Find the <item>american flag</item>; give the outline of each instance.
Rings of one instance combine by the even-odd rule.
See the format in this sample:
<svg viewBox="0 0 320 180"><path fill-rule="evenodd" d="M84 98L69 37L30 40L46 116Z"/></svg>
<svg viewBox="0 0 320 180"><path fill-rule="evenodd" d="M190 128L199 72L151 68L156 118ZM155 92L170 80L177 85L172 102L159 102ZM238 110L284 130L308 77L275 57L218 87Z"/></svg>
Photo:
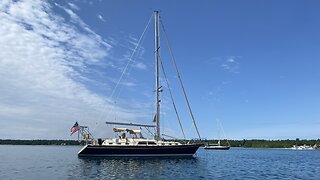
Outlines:
<svg viewBox="0 0 320 180"><path fill-rule="evenodd" d="M76 122L70 130L71 131L71 135L76 132L80 129L80 127L77 122Z"/></svg>

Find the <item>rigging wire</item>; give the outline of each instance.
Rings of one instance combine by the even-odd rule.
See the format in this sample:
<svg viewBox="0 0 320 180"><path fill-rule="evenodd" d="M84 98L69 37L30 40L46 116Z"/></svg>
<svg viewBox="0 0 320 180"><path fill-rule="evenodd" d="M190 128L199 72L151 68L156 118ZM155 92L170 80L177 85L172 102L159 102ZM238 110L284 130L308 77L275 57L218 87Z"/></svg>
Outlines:
<svg viewBox="0 0 320 180"><path fill-rule="evenodd" d="M184 131L182 125L177 109L175 104L173 96L168 80L164 69L163 62L159 54L159 58L161 66L162 71L165 78L165 81L167 85L171 99L176 115L177 118L182 132L184 139L186 139Z"/></svg>
<svg viewBox="0 0 320 180"><path fill-rule="evenodd" d="M155 136L155 132L154 134L149 128L145 127L146 130L153 136Z"/></svg>
<svg viewBox="0 0 320 180"><path fill-rule="evenodd" d="M190 114L194 125L199 138L201 141L201 137L198 129L196 123L194 116L192 112L190 104L186 94L185 89L182 82L180 74L178 70L178 68L174 57L172 52L168 38L163 24L161 19L160 18L160 23L162 28L165 35L166 40L169 51L172 58L171 59L176 71L180 84L181 87L186 101L187 105L189 109Z"/></svg>
<svg viewBox="0 0 320 180"><path fill-rule="evenodd" d="M140 44L141 41L144 35L150 24L152 16L154 15L152 14L148 22L148 23L139 39L137 44L130 57L120 77L116 85L111 94L109 98L112 98L117 88L123 77L126 72L127 69L130 63L133 62L132 58Z"/></svg>
<svg viewBox="0 0 320 180"><path fill-rule="evenodd" d="M125 75L128 68L131 62L134 62L134 60L132 60L133 56L135 55L136 51L138 48L146 32L150 25L151 20L153 16L153 13L152 13L145 28L144 29L139 39L137 44L132 53L123 71L122 72L120 77L111 93L109 97L110 101L112 99L119 85L122 80L124 75ZM107 112L105 113L108 114L109 114L110 110L114 111L115 107L116 109L115 105ZM119 92L116 97L116 100L119 96L120 92ZM96 127L94 128L95 130L98 125L98 124L96 121Z"/></svg>
<svg viewBox="0 0 320 180"><path fill-rule="evenodd" d="M230 144L226 136L224 129L220 120L218 118L217 120L218 124L219 124L223 134L226 139L229 146L230 146Z"/></svg>
<svg viewBox="0 0 320 180"><path fill-rule="evenodd" d="M118 98L119 100L119 97L122 92L124 85L122 84L123 85L119 87L118 94L117 92L114 98L114 102L116 105ZM126 74L128 75L123 80L124 83L128 81L129 75L133 67L132 64L128 69ZM139 46L140 48L140 45L144 42L145 38L145 36L140 36L142 37L140 43L137 44L137 48ZM115 114L115 119L116 121L117 112L116 114L114 107L112 111L110 114ZM150 20L152 19L149 19L149 21L146 27L146 30L148 30L150 25ZM137 58L138 55L137 54L134 58L133 56L133 59ZM133 60L132 62L137 62ZM138 49L138 50L139 51L141 48ZM145 31L144 33L146 33Z"/></svg>
<svg viewBox="0 0 320 180"><path fill-rule="evenodd" d="M123 71L118 81L111 94L109 98L111 99L114 95L119 85L127 71L129 66L131 62L134 62L134 60L132 60L132 59L135 54L137 50L140 45L140 44L144 37L144 35L149 27L150 25L150 23L153 15L153 13L150 17L148 22L144 30L139 39L137 44L132 53ZM116 101L120 95L121 91L122 91L122 87L120 87L120 89L115 98ZM131 70L132 66L130 66L129 71Z"/></svg>

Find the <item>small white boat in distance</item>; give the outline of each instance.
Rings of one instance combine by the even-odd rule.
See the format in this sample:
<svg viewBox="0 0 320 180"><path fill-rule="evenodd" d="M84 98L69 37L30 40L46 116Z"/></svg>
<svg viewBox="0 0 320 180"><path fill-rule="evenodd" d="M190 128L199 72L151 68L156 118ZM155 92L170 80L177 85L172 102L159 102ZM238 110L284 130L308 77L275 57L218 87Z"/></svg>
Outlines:
<svg viewBox="0 0 320 180"><path fill-rule="evenodd" d="M230 149L230 145L226 146L220 144L220 139L217 144L213 144L209 145L211 144L206 145L204 149L211 150L229 150Z"/></svg>
<svg viewBox="0 0 320 180"><path fill-rule="evenodd" d="M305 145L300 146L296 145L292 145L294 146L290 149L297 150L314 150L315 148L311 146Z"/></svg>
<svg viewBox="0 0 320 180"><path fill-rule="evenodd" d="M217 144L210 144L208 143L204 148L204 149L209 150L229 150L230 148L230 144L228 140L226 138L227 142L228 145L221 145L220 140L220 138L217 139L219 139ZM223 136L226 136L223 129L221 122L220 122L218 118L217 121L218 126L220 126L220 130L221 128L223 134L225 135ZM218 132L220 132L219 130Z"/></svg>

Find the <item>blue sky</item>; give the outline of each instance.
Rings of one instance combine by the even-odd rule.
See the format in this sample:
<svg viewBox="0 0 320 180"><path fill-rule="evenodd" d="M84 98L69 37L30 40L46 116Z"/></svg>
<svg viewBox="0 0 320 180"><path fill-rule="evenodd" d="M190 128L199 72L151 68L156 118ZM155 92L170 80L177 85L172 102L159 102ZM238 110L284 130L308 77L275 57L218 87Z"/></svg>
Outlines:
<svg viewBox="0 0 320 180"><path fill-rule="evenodd" d="M104 121L125 121L151 123L153 112L154 67L153 20L134 56L112 98L111 94L139 39L154 10L159 10L172 46L181 74L202 138L257 139L316 139L320 137L320 87L319 82L320 14L318 1L256 1L250 0L238 1L234 0L224 1L98 1L81 0L69 1L15 1L5 0L0 3L0 87L0 124L3 129L0 133L0 138L27 139L70 139L69 130L75 121L90 126L93 134L98 137L111 136L111 127L105 125ZM197 138L172 66L164 38L162 38L160 51L182 120L188 138ZM182 138L172 107L167 88L162 94L161 124L164 134ZM221 122L226 135L222 135L217 121Z"/></svg>

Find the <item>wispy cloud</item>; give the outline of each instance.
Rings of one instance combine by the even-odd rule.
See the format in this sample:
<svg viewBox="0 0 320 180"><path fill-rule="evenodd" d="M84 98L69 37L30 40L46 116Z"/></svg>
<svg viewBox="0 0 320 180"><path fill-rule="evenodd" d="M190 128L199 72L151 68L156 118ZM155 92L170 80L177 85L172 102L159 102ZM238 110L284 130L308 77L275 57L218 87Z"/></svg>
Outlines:
<svg viewBox="0 0 320 180"><path fill-rule="evenodd" d="M223 61L221 65L222 69L230 73L236 74L240 73L240 67L239 58L234 56L232 56L228 58Z"/></svg>
<svg viewBox="0 0 320 180"><path fill-rule="evenodd" d="M228 57L213 57L207 60L206 63L207 64L223 73L235 75L240 73L240 61L241 57L237 56L230 56ZM226 91L226 86L227 86L232 83L232 78L231 80L229 75L228 79L226 79L222 81L218 84L214 84L215 88L213 88L207 92L207 95L210 97L214 98L214 101L217 102L221 102L224 95L225 89Z"/></svg>
<svg viewBox="0 0 320 180"><path fill-rule="evenodd" d="M241 57L237 56L230 56L226 58L218 57L213 57L207 60L206 63L210 65L217 66L218 66L224 71L229 73L236 74L240 73L240 61Z"/></svg>
<svg viewBox="0 0 320 180"><path fill-rule="evenodd" d="M102 15L98 14L97 16L102 22L106 22L106 21Z"/></svg>
<svg viewBox="0 0 320 180"><path fill-rule="evenodd" d="M75 120L93 126L109 113L104 110L113 107L122 119L132 119L140 116L130 111L113 105L108 98L100 96L89 90L81 80L88 79L83 72L90 71L90 65L102 63L107 59L112 46L97 34L74 12L76 8L69 4L73 10L67 8L56 3L55 5L65 11L70 17L70 22L53 12L52 5L45 1L37 0L31 1L27 0L17 1L9 0L0 2L0 81L0 108L0 124L4 130L0 132L1 138L16 138L33 139L42 138L63 139L68 138L68 130Z"/></svg>
<svg viewBox="0 0 320 180"><path fill-rule="evenodd" d="M134 65L135 68L143 70L147 69L147 67L144 63L140 62L136 63Z"/></svg>
<svg viewBox="0 0 320 180"><path fill-rule="evenodd" d="M136 84L132 82L124 82L123 85L130 87L136 86Z"/></svg>
<svg viewBox="0 0 320 180"><path fill-rule="evenodd" d="M80 8L76 5L72 3L68 3L69 7L74 10L80 10Z"/></svg>
<svg viewBox="0 0 320 180"><path fill-rule="evenodd" d="M221 101L223 96L224 96L224 91L227 85L230 84L230 81L222 81L221 83L216 86L213 90L214 91L209 91L208 94L210 97L213 97L214 101L219 102Z"/></svg>

